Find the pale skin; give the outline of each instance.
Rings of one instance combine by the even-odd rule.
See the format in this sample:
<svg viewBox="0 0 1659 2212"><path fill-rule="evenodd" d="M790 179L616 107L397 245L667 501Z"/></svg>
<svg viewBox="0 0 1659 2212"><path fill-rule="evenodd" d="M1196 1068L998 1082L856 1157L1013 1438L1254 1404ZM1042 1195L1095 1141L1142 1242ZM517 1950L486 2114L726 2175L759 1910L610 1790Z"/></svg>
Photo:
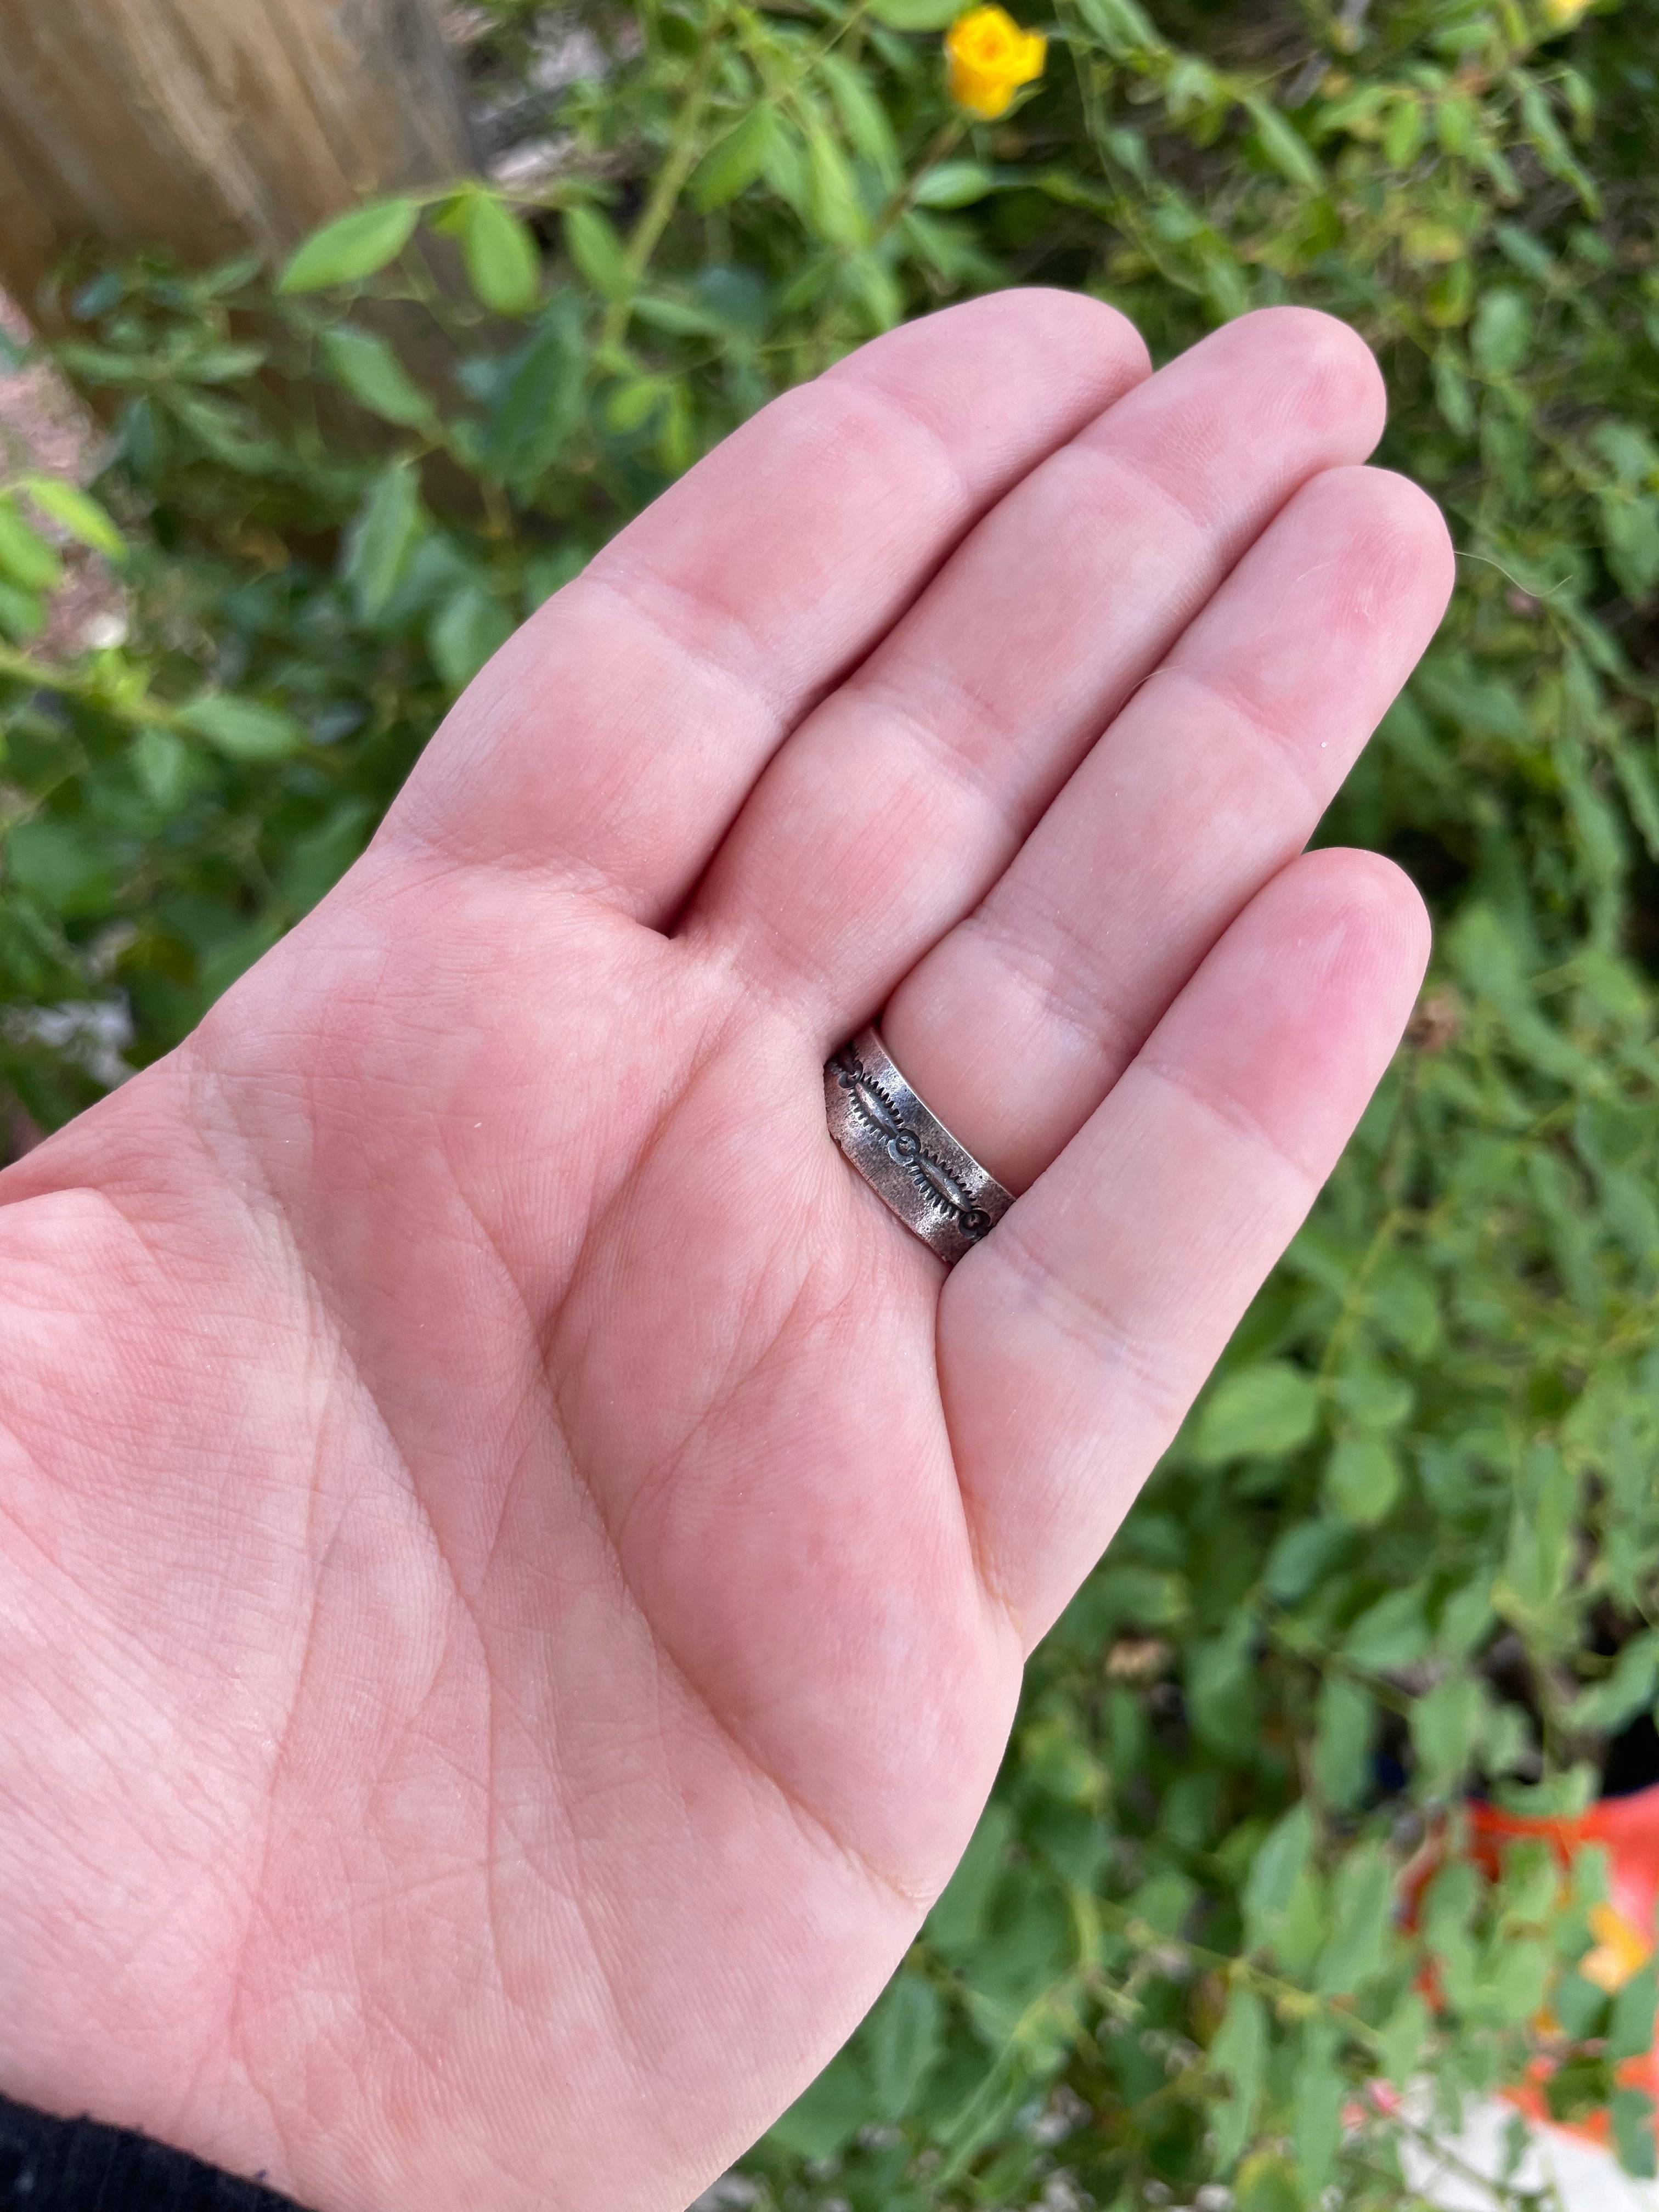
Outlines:
<svg viewBox="0 0 1659 2212"><path fill-rule="evenodd" d="M964 1846L993 1779L1028 1654L1097 1558L1330 1168L1399 1040L1427 953L1421 903L1386 861L1303 844L1442 614L1452 556L1431 501L1365 462L1383 419L1376 369L1350 331L1298 310L1243 318L1149 380L1140 340L1097 302L1035 292L983 300L889 335L755 419L643 516L514 638L453 711L363 860L185 1044L0 1176L0 2084L20 2099L142 2127L331 2212L678 2212L806 2085L878 1995ZM880 1009L887 1045L921 1095L1019 1201L950 1277L851 1172L825 1133L820 1063Z"/></svg>

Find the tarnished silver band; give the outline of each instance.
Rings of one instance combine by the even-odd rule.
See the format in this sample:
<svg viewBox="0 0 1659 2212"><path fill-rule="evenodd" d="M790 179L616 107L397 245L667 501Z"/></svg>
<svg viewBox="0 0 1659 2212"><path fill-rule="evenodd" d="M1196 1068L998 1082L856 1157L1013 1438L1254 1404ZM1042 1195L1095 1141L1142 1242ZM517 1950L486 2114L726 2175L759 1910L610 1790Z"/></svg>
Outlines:
<svg viewBox="0 0 1659 2212"><path fill-rule="evenodd" d="M953 1265L981 1240L1013 1203L1013 1196L972 1157L921 1102L885 1050L873 1025L863 1030L827 1063L824 1071L827 1116L830 1133L852 1164L894 1212L949 1265Z"/></svg>

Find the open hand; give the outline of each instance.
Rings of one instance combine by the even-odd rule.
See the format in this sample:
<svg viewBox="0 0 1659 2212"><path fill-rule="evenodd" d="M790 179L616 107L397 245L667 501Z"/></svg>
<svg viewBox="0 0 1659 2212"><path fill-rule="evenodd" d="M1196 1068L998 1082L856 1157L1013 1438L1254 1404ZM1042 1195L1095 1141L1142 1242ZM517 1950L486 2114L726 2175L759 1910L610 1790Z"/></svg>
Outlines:
<svg viewBox="0 0 1659 2212"><path fill-rule="evenodd" d="M1351 332L1295 309L1239 319L1151 379L1133 331L1086 298L1010 292L894 331L764 411L666 495L517 635L456 707L362 861L185 1044L0 1178L0 2078L33 2102L138 2124L333 2212L677 2212L806 2084L880 1990L968 1838L1006 1741L1024 1656L1097 1557L1331 1165L1394 1047L1419 983L1427 930L1410 885L1374 856L1301 848L1442 611L1451 557L1431 501L1364 461L1382 427L1378 374ZM1020 1200L949 1277L852 1172L825 1133L821 1062L881 1008L885 1043L921 1096Z"/></svg>

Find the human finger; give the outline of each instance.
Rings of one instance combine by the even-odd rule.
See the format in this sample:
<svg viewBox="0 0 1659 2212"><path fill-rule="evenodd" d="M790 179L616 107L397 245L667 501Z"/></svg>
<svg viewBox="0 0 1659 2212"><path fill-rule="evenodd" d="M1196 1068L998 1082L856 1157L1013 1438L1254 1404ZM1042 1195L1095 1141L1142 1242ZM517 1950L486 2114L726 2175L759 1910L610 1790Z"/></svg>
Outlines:
<svg viewBox="0 0 1659 2212"><path fill-rule="evenodd" d="M522 627L471 684L416 769L383 834L422 840L457 862L526 868L592 889L648 922L674 913L775 748L803 713L879 639L978 515L1030 469L1147 372L1145 346L1126 319L1101 303L1063 292L1033 290L998 294L896 329L763 409L660 497Z"/></svg>
<svg viewBox="0 0 1659 2212"><path fill-rule="evenodd" d="M1427 959L1428 923L1416 891L1392 864L1369 854L1327 850L1299 858L1261 890L1227 931L1099 1109L1052 1166L945 1283L939 1316L939 1378L963 1500L986 1577L1031 1644L1041 1636L1101 1552L1340 1154L1400 1037Z"/></svg>
<svg viewBox="0 0 1659 2212"><path fill-rule="evenodd" d="M1328 317L1288 308L1244 317L1216 333L1126 396L1003 497L871 658L799 728L763 775L690 906L684 927L709 938L755 983L792 998L828 1035L859 1025L933 941L978 902L1090 746L1289 496L1321 469L1364 458L1381 430L1383 398L1375 362L1353 332Z"/></svg>
<svg viewBox="0 0 1659 2212"><path fill-rule="evenodd" d="M915 1089L974 1156L1011 1188L1023 1189L1053 1160L1111 1087L1215 939L1259 887L1300 850L1438 623L1454 578L1451 547L1437 507L1410 482L1383 471L1358 467L1324 472L1294 496L1088 756L979 908L934 946L901 982L881 1017L884 1042Z"/></svg>

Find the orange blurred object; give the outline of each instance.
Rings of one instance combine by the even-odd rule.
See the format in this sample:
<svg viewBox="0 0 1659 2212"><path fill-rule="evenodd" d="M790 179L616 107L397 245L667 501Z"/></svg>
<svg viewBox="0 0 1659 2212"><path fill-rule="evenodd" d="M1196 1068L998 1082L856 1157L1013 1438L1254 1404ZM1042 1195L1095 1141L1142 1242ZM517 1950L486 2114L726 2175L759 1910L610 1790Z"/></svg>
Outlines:
<svg viewBox="0 0 1659 2212"><path fill-rule="evenodd" d="M1589 1917L1596 1945L1578 1963L1578 1974L1611 1995L1642 1968L1655 1949L1656 1907L1659 1905L1659 1784L1629 1795L1603 1799L1577 1818L1549 1818L1512 1814L1477 1799L1468 1803L1473 1856L1492 1880L1498 1877L1503 1844L1518 1838L1542 1838L1551 1843L1565 1867L1586 1844L1604 1846L1609 1864L1608 1901L1593 1907ZM1582 2121L1560 2121L1552 2118L1543 2088L1554 2068L1547 2057L1534 2060L1524 2081L1504 2093L1531 2119L1605 2145L1611 2128L1606 2110L1596 2111ZM1659 2104L1659 2058L1651 2051L1620 2062L1614 2072L1618 2085L1644 2090Z"/></svg>

